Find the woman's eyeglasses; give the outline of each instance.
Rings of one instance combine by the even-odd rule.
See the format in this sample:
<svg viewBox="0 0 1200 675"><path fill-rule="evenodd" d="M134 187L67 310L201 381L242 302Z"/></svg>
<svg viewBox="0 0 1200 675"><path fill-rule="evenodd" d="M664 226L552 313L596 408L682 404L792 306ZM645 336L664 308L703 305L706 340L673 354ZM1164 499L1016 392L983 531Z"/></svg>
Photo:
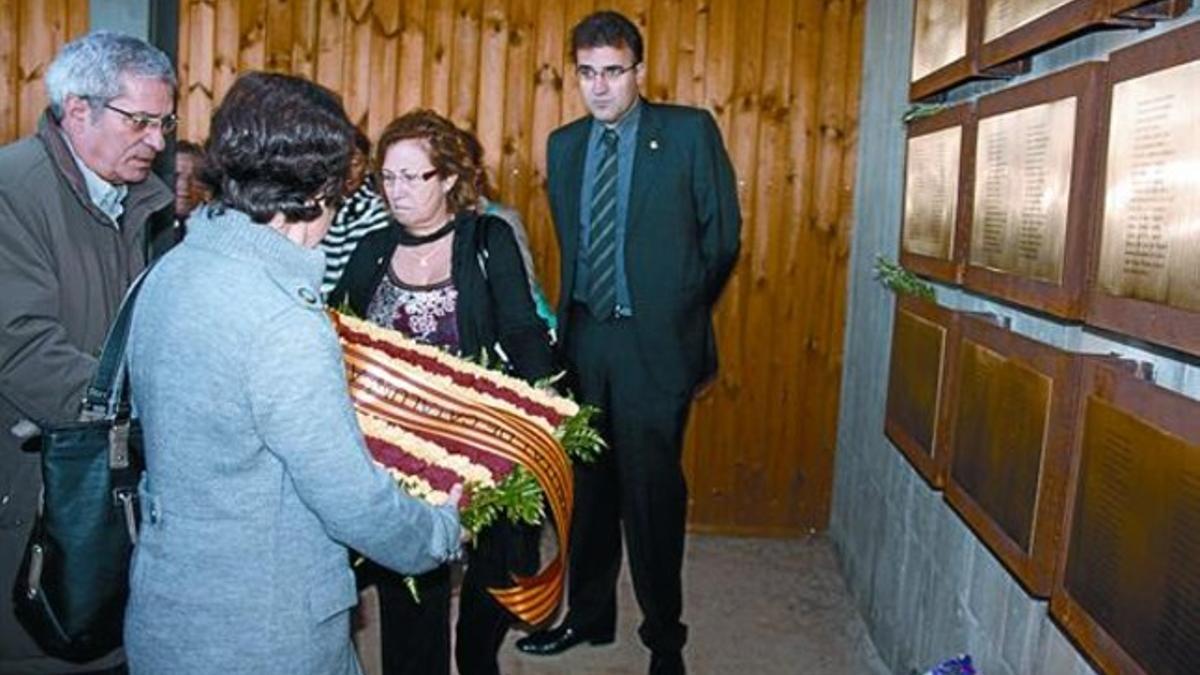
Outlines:
<svg viewBox="0 0 1200 675"><path fill-rule="evenodd" d="M426 183L438 173L438 169L434 168L420 173L403 170L398 173L387 171L380 172L380 181L385 188L389 188L399 183L409 187L414 187L420 184Z"/></svg>

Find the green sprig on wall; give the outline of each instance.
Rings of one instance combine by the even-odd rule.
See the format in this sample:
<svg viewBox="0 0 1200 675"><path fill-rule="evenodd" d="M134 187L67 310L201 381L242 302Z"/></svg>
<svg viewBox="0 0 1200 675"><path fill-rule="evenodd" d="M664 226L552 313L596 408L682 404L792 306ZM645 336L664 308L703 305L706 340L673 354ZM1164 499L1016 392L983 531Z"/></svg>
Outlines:
<svg viewBox="0 0 1200 675"><path fill-rule="evenodd" d="M875 262L875 270L876 278L886 287L897 293L903 293L932 301L936 298L935 290L933 286L900 265L878 256Z"/></svg>

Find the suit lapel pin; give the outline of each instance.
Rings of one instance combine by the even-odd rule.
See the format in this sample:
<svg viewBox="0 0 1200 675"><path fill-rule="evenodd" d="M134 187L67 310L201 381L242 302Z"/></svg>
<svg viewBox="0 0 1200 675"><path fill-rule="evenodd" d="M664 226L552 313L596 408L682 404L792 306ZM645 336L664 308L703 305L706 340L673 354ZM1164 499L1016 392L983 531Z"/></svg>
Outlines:
<svg viewBox="0 0 1200 675"><path fill-rule="evenodd" d="M655 139L651 139L649 142L649 149L653 151L657 150L659 147L659 142Z"/></svg>

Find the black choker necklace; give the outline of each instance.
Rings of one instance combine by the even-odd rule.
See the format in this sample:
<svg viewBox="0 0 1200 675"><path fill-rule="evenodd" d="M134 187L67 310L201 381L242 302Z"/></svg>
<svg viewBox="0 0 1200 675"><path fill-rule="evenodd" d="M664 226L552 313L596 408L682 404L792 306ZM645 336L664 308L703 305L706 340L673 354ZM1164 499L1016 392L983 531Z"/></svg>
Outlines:
<svg viewBox="0 0 1200 675"><path fill-rule="evenodd" d="M437 230L431 233L423 235L415 235L411 233L402 225L400 225L400 236L399 241L401 245L410 247L422 245L436 241L451 233L455 228L455 219L452 219Z"/></svg>

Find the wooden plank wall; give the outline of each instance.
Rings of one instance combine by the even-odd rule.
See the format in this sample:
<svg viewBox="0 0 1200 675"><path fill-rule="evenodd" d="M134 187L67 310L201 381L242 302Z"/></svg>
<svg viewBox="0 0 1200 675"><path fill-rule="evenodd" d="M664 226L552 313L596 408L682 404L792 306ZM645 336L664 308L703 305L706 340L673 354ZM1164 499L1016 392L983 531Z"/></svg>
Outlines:
<svg viewBox="0 0 1200 675"><path fill-rule="evenodd" d="M418 105L434 108L477 133L486 150L489 169L506 202L525 214L543 282L556 297L558 259L544 192L546 136L552 129L583 114L568 53L569 30L578 19L597 8L612 7L635 19L646 35L647 97L704 106L716 114L736 166L745 221L744 252L717 312L722 364L719 379L697 402L688 435L685 461L691 484L693 528L706 531L790 535L825 527L828 516L843 343L843 323L864 0L624 0L620 2L508 0L180 0L181 138L203 139L211 112L240 70L264 68L306 75L342 94L351 117L374 138L393 117Z"/></svg>
<svg viewBox="0 0 1200 675"><path fill-rule="evenodd" d="M46 69L61 46L86 31L88 22L88 0L0 0L0 145L35 132L38 118L46 105L43 77Z"/></svg>

